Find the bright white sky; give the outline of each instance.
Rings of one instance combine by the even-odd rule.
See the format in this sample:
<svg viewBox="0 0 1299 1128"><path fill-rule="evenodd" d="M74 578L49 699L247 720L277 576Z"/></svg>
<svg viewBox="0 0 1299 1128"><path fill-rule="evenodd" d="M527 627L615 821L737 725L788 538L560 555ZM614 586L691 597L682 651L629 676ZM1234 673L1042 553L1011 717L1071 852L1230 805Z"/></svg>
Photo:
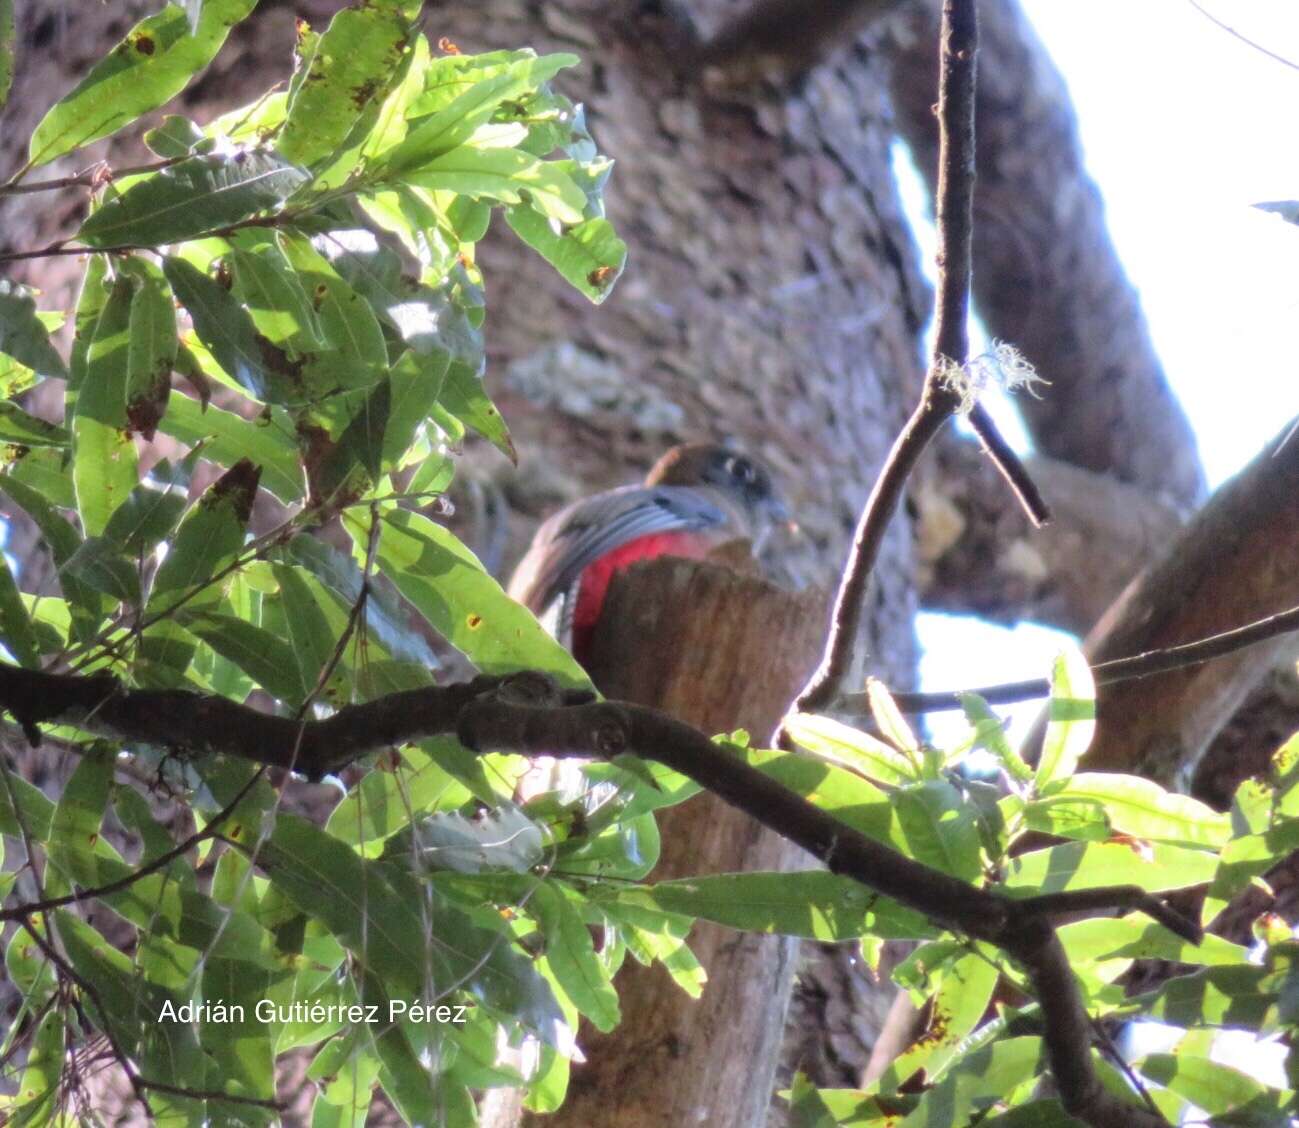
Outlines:
<svg viewBox="0 0 1299 1128"><path fill-rule="evenodd" d="M1299 410L1299 346L1299 228L1249 206L1260 201L1299 199L1299 73L1232 37L1184 0L1022 0L1050 55L1065 76L1077 115L1088 168L1105 198L1110 233L1140 297L1165 370L1194 427L1211 487L1238 470ZM1012 634L971 622L925 615L918 626L923 647L922 680L928 688L951 688L1045 674L1060 637L1040 628L1022 627ZM1240 33L1299 64L1299 4L1294 0L1201 0L1203 6Z"/></svg>

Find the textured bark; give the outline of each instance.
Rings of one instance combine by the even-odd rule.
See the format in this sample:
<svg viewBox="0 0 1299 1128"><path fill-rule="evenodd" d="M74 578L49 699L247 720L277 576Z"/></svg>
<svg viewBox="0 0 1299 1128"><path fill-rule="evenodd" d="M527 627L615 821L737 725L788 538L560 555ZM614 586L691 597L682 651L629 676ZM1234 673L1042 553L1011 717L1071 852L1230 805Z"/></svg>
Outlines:
<svg viewBox="0 0 1299 1128"><path fill-rule="evenodd" d="M976 124L978 143L974 277L976 305L991 335L1016 344L1050 384L1040 401L1024 396L1019 402L1038 449L1044 454L1167 495L1177 506L1191 506L1203 498L1205 485L1189 423L1166 383L1134 291L1125 275L1106 232L1101 195L1085 171L1075 121L1062 78L1047 57L1016 0L991 0L981 6L981 68ZM938 20L936 5L920 2L889 44L891 86L900 129L925 177L932 180L938 146L932 111Z"/></svg>
<svg viewBox="0 0 1299 1128"><path fill-rule="evenodd" d="M765 1122L781 1045L781 1032L798 946L791 938L745 934L701 923L691 932L690 945L709 975L702 998L695 1000L676 987L659 964L646 968L629 960L616 979L623 1020L608 1036L585 1030L579 1039L588 1062L574 1067L565 1105L553 1116L524 1118L526 1124L618 1127L697 1123L736 1128ZM614 579L594 643L591 671L603 694L655 706L710 732L747 728L759 741L774 728L820 656L825 599L817 593L792 594L724 568L681 560L664 560L640 566ZM715 797L705 793L659 817L662 851L653 881L717 872L806 868L810 860L798 849Z"/></svg>
<svg viewBox="0 0 1299 1128"><path fill-rule="evenodd" d="M1219 490L1160 561L1136 579L1097 625L1084 649L1096 661L1184 643L1220 632L1299 604L1299 576L1292 564L1299 551L1299 443L1270 442L1249 467ZM1299 641L1291 634L1192 668L1104 687L1098 696L1098 732L1086 759L1089 770L1134 771L1161 781L1187 784L1205 748L1267 671L1283 660L1293 660Z"/></svg>
<svg viewBox="0 0 1299 1128"><path fill-rule="evenodd" d="M1053 522L1036 530L1009 494L998 471L974 443L951 440L940 445L937 460L924 466L911 487L910 500L916 532L921 603L926 609L979 616L1001 622L1032 620L1084 635L1137 572L1164 553L1182 525L1178 511L1143 489L1047 457L1029 457L1025 465L1053 509Z"/></svg>

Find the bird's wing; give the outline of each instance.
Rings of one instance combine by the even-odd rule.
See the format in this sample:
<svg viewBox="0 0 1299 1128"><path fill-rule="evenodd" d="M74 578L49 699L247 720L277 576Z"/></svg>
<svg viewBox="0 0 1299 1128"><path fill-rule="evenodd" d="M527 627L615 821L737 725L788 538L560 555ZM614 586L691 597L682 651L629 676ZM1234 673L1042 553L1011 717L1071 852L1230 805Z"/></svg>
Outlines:
<svg viewBox="0 0 1299 1128"><path fill-rule="evenodd" d="M539 613L572 587L585 568L609 552L643 536L656 533L712 528L725 524L728 518L724 510L698 489L676 486L629 486L581 500L553 515L540 527L530 549L516 569L510 583L509 594Z"/></svg>

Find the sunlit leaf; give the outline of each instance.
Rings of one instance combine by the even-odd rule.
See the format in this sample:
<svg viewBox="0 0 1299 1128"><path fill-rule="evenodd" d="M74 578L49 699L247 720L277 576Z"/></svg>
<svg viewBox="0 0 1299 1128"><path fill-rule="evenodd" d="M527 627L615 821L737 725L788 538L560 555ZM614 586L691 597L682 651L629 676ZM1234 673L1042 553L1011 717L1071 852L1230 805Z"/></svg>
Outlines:
<svg viewBox="0 0 1299 1128"><path fill-rule="evenodd" d="M627 245L617 235L611 223L603 218L588 219L568 227L548 218L530 206L517 205L507 208L506 221L519 238L551 264L560 275L594 304L600 304L609 296L626 263Z"/></svg>
<svg viewBox="0 0 1299 1128"><path fill-rule="evenodd" d="M1053 665L1051 696L1048 706L1048 722L1042 752L1036 769L1036 781L1039 792L1053 784L1057 785L1073 773L1082 755L1090 745L1095 729L1095 688L1089 665L1080 651L1071 648L1059 655Z"/></svg>
<svg viewBox="0 0 1299 1128"><path fill-rule="evenodd" d="M304 166L313 165L334 153L343 143L353 126L374 103L385 98L394 78L403 75L410 41L410 19L402 6L388 1L346 8L336 14L316 43L289 100L286 121L276 141L277 149L289 160Z"/></svg>
<svg viewBox="0 0 1299 1128"><path fill-rule="evenodd" d="M566 885L557 882L538 885L528 903L529 912L539 921L545 941L546 959L561 989L573 1004L597 1029L607 1032L617 1025L620 1017L619 1002L608 972L596 951L586 924L577 905L578 895Z"/></svg>
<svg viewBox="0 0 1299 1128"><path fill-rule="evenodd" d="M403 142L383 155L382 168L400 172L421 166L467 141L481 124L487 122L500 104L540 85L563 69L577 64L579 60L569 53L530 58L531 51L512 54L501 53L501 66L491 75L473 83L465 90L463 69L479 70L487 60L470 60L465 67L439 59L439 70L447 71L447 92L431 105L421 98L414 107L414 113L426 112L427 116L409 131Z"/></svg>
<svg viewBox="0 0 1299 1128"><path fill-rule="evenodd" d="M477 199L487 199L506 204L527 203L545 217L567 224L582 223L586 199L583 192L556 162L542 161L518 149L481 148L468 143L422 164L418 169L405 173L405 182L431 190L453 191Z"/></svg>
<svg viewBox="0 0 1299 1128"><path fill-rule="evenodd" d="M273 412L267 417L251 420L213 406L204 410L193 398L178 394L171 397L167 412L160 424L160 430L187 444L203 443L203 457L228 468L245 459L262 470L261 484L284 503L299 501L304 495L303 474L295 442L285 419Z"/></svg>
<svg viewBox="0 0 1299 1128"><path fill-rule="evenodd" d="M1210 880L1217 866L1216 853L1134 840L1120 843L1072 842L1026 853L1006 861L1005 888L1018 896L1120 885L1136 885L1149 893L1184 888Z"/></svg>
<svg viewBox="0 0 1299 1128"><path fill-rule="evenodd" d="M545 670L567 685L583 687L589 684L586 674L525 608L509 598L468 549L452 533L421 515L392 508L382 518L377 554L379 568L446 640L486 673L500 673L529 668ZM364 553L369 537L368 522L350 511L343 518L359 552Z"/></svg>
<svg viewBox="0 0 1299 1128"><path fill-rule="evenodd" d="M257 0L205 0L198 27L191 31L187 14L174 4L135 25L68 95L55 104L38 124L31 138L29 157L31 167L38 167L69 151L114 132L164 103L184 88L192 76L209 63L224 42L231 28L251 11Z"/></svg>
<svg viewBox="0 0 1299 1128"><path fill-rule="evenodd" d="M182 521L168 554L155 575L146 610L148 615L157 616L187 600L198 586L205 584L222 568L232 561L244 544L245 532L257 491L260 471L250 463L243 461L237 463L208 489Z"/></svg>
<svg viewBox="0 0 1299 1128"><path fill-rule="evenodd" d="M73 476L83 531L88 535L101 534L114 509L125 500L138 481L137 458L127 413L127 386L131 341L130 326L133 286L124 275L116 281L86 342L85 373L78 393L72 425L74 440Z"/></svg>
<svg viewBox="0 0 1299 1128"><path fill-rule="evenodd" d="M306 179L305 174L261 149L191 157L135 182L123 193L95 210L82 226L77 237L95 247L142 243L152 246L179 242L228 227L263 211L275 209Z"/></svg>

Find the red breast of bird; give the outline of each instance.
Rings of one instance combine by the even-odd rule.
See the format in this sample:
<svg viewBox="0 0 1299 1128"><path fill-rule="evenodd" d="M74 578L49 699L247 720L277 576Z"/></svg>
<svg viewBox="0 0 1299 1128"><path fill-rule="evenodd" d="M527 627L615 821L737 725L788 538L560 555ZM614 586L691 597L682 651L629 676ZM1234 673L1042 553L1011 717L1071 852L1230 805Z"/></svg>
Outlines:
<svg viewBox="0 0 1299 1128"><path fill-rule="evenodd" d="M634 563L666 555L701 559L726 542L745 537L757 552L772 526L788 518L767 470L753 459L718 444L698 443L673 447L652 467L643 485L611 490L573 503L544 522L510 580L509 593L542 616L559 604L559 635L581 662L589 653L591 639L614 574Z"/></svg>

